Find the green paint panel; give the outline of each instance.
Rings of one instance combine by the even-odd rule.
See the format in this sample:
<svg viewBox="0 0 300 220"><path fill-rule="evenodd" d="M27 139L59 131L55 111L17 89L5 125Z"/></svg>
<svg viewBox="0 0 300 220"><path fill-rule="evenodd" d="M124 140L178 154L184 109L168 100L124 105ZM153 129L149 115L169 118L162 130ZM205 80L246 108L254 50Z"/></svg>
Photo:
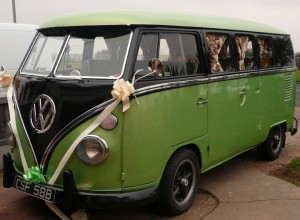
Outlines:
<svg viewBox="0 0 300 220"><path fill-rule="evenodd" d="M121 110L121 104L112 112L118 117L118 127L111 131L106 131L100 128L100 127L96 129L91 133L100 137L105 140L109 148L109 154L106 160L101 164L92 166L88 165L81 161L77 155L76 150L73 153L70 159L64 168L55 184L62 185L62 174L65 170L70 169L72 170L77 187L81 189L85 189L111 191L121 191L122 156L122 144L121 137L122 139L123 114ZM92 118L70 132L56 147L51 157L47 172L47 176L51 177L63 156L76 138L92 123L95 118Z"/></svg>
<svg viewBox="0 0 300 220"><path fill-rule="evenodd" d="M160 177L171 154L180 146L184 146L187 142L207 134L207 104L197 105L198 100L205 100L207 97L207 84L199 85L168 90L146 95L138 98L139 105L136 100L132 100L130 109L125 114L124 136L123 153L123 161L124 165L123 172L126 173L126 179L123 184L123 187L129 187L146 184L157 181Z"/></svg>

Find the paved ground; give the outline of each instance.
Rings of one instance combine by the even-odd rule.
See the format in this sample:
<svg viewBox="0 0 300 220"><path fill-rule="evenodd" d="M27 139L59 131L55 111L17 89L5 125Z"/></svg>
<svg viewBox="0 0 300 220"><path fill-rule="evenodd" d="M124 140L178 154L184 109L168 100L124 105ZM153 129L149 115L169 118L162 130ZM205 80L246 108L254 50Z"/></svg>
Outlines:
<svg viewBox="0 0 300 220"><path fill-rule="evenodd" d="M154 207L150 206L123 210L92 210L90 219L103 219L138 220L143 219L150 220L162 220L166 219L179 220L193 219L217 220L222 219L265 220L300 219L300 188L282 180L269 175L269 172L277 169L285 165L295 158L300 156L300 131L294 136L287 136L286 145L279 159L272 162L266 162L258 160L255 151L249 151L202 175L198 195L192 207L188 212L176 217L172 217L162 216L157 213ZM0 219L47 219L51 220L57 218L47 207L43 202L12 189L4 189L2 186L2 172L0 178ZM297 108L296 117L300 120L300 108Z"/></svg>

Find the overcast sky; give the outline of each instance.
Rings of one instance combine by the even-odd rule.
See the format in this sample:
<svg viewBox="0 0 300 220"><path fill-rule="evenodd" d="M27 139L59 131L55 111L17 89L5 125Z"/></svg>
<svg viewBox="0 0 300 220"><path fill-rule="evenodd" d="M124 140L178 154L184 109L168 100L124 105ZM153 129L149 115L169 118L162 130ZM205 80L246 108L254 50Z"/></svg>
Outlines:
<svg viewBox="0 0 300 220"><path fill-rule="evenodd" d="M139 0L15 0L17 19L17 23L30 23L39 25L50 18L67 13L80 11L97 10L126 9L160 11L164 10L169 11L187 11L245 19L272 25L282 29L292 36L293 43L295 52L300 52L300 0L253 0L249 1L235 0L159 0L151 0L147 1ZM0 0L0 22L13 22L12 4L12 0Z"/></svg>

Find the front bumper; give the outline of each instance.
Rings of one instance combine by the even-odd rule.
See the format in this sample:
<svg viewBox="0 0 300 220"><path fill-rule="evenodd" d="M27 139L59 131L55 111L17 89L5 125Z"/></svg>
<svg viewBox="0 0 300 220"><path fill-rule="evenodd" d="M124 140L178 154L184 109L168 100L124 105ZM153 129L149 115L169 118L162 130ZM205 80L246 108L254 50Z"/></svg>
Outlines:
<svg viewBox="0 0 300 220"><path fill-rule="evenodd" d="M293 135L297 133L298 124L298 120L295 118L294 117L293 125L291 129L290 128L291 135Z"/></svg>
<svg viewBox="0 0 300 220"><path fill-rule="evenodd" d="M153 187L142 190L130 192L107 192L107 193L92 191L77 191L73 176L72 171L68 170L63 173L63 187L51 186L52 185L43 184L43 186L53 189L55 192L55 196L54 203L64 207L67 210L73 210L77 208L105 208L116 207L116 203L120 207L130 207L144 205L153 202L157 198L158 192L158 187ZM3 156L3 186L6 188L14 187L14 183L15 177L19 177L18 179L22 178L14 169L13 161L9 153L4 155Z"/></svg>

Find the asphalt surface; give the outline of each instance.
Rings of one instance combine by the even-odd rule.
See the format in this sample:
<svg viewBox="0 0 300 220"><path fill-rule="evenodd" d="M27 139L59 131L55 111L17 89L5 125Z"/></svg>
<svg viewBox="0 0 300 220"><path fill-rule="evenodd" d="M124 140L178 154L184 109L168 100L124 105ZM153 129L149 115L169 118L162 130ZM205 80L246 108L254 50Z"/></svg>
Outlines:
<svg viewBox="0 0 300 220"><path fill-rule="evenodd" d="M300 219L300 188L290 183L270 175L271 172L284 166L289 163L292 159L300 157L300 132L293 136L287 135L286 146L277 160L272 162L259 161L254 150L245 153L217 167L201 176L201 182L199 188L199 192L193 205L187 212L181 215L173 217L160 215L156 210L154 206L146 206L137 208L121 210L117 208L113 210L90 210L90 219L101 219L138 220L143 219L150 220L161 220L166 219L179 220L194 219L217 220L237 220L241 219L246 220L281 220ZM50 211L46 205L41 201L11 188L7 189L2 187L2 171L0 177L0 219L20 219L24 220L28 219L32 220L39 219L58 219L58 217ZM300 108L298 107L295 114L298 119L300 119Z"/></svg>

